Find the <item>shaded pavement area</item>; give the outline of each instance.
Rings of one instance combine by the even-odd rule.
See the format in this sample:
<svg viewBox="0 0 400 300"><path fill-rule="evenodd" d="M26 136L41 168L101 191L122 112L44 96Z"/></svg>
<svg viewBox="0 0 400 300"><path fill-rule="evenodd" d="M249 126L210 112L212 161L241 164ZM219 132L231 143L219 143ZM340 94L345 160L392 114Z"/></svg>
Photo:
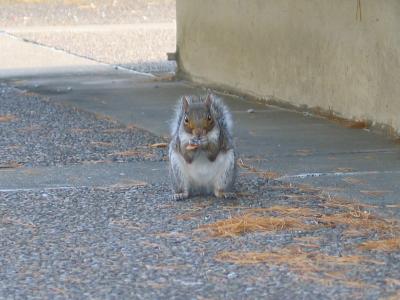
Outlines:
<svg viewBox="0 0 400 300"><path fill-rule="evenodd" d="M340 122L284 109L242 97L220 94L234 114L235 138L239 154L239 174L236 186L237 200L222 200L211 197L197 197L181 202L171 201L167 167L168 128L174 106L180 95L204 93L206 88L175 80L169 76L159 77L118 69L112 66L15 38L7 34L0 34L0 246L0 299L83 299L90 298L113 299L241 299L245 298L342 299L397 299L400 295L400 232L399 214L400 143L349 122Z"/></svg>
<svg viewBox="0 0 400 300"><path fill-rule="evenodd" d="M399 287L399 241L398 164L398 145L392 141L365 131L347 128L325 120L230 96L224 96L234 114L239 158L240 174L236 188L238 196L234 201L220 200L210 197L198 197L182 202L172 202L167 173L166 149L162 146L168 141L167 128L173 105L179 95L205 92L184 82L167 81L110 69L106 72L10 78L4 79L0 97L1 159L0 175L2 263L1 294L11 297L110 298L237 298L277 297L310 298L374 298L397 295Z"/></svg>

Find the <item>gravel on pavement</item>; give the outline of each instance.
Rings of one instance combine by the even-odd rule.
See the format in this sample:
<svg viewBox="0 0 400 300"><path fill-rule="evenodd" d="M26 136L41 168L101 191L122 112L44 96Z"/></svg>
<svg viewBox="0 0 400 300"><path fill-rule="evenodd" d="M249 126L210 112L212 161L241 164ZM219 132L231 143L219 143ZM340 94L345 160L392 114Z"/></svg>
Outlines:
<svg viewBox="0 0 400 300"><path fill-rule="evenodd" d="M363 251L356 247L369 237L346 234L347 226L327 226L314 224L316 228L303 230L278 228L271 230L248 230L237 236L217 236L201 229L203 225L272 207L271 211L266 210L257 216L284 217L276 205L294 208L310 208L315 214L308 221L317 223L318 215L339 213L344 207L324 208L328 200L317 200L315 191L285 185L277 181L248 175L240 177L237 188L241 193L237 200L219 200L212 197L199 197L180 202L171 201L169 187L165 183L130 187L74 188L67 190L47 190L32 192L0 192L0 236L1 254L0 294L12 298L42 299L67 298L79 299L90 298L115 299L206 299L222 298L233 299L287 298L296 299L374 299L398 293L400 251ZM246 257L240 259L228 253L240 253ZM267 255L263 260L257 261L261 254Z"/></svg>
<svg viewBox="0 0 400 300"><path fill-rule="evenodd" d="M10 165L38 166L60 165L72 163L114 161L121 162L143 160L164 160L166 155L165 148L152 148L153 144L166 142L165 140L147 131L131 126L127 126L104 116L97 115L73 108L54 103L44 98L31 93L27 93L13 88L0 87L0 166L4 168Z"/></svg>
<svg viewBox="0 0 400 300"><path fill-rule="evenodd" d="M171 22L175 20L175 0L94 0L96 1L85 0L0 0L0 27L19 26L63 25L102 24L115 24L140 23L163 22Z"/></svg>

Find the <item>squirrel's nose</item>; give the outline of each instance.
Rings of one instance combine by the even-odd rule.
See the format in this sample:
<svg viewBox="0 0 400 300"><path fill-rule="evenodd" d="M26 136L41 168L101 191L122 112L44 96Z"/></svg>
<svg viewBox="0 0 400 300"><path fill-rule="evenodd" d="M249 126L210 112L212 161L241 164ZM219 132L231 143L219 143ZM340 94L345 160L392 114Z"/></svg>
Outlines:
<svg viewBox="0 0 400 300"><path fill-rule="evenodd" d="M203 134L203 132L204 130L200 128L195 128L193 131L193 135L198 138L200 138Z"/></svg>

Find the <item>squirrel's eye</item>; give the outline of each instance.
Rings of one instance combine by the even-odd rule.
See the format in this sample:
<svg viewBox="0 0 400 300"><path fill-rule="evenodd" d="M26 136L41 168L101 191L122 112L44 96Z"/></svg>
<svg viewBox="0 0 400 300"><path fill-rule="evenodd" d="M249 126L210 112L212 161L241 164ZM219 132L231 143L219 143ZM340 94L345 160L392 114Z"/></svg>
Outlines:
<svg viewBox="0 0 400 300"><path fill-rule="evenodd" d="M187 124L189 121L188 117L186 115L184 118L184 122Z"/></svg>
<svg viewBox="0 0 400 300"><path fill-rule="evenodd" d="M212 119L211 115L209 113L207 116L208 121L211 121Z"/></svg>

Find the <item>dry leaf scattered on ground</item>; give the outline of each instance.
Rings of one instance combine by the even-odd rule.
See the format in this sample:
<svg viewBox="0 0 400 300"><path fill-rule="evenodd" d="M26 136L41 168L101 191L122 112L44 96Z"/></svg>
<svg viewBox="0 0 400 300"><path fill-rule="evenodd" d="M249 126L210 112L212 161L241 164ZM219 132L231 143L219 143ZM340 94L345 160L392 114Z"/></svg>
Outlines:
<svg viewBox="0 0 400 300"><path fill-rule="evenodd" d="M386 251L399 251L400 249L400 237L395 238L387 239L371 241L367 241L361 244L358 248L364 250Z"/></svg>
<svg viewBox="0 0 400 300"><path fill-rule="evenodd" d="M16 117L13 115L0 115L0 122L8 122L16 120Z"/></svg>

